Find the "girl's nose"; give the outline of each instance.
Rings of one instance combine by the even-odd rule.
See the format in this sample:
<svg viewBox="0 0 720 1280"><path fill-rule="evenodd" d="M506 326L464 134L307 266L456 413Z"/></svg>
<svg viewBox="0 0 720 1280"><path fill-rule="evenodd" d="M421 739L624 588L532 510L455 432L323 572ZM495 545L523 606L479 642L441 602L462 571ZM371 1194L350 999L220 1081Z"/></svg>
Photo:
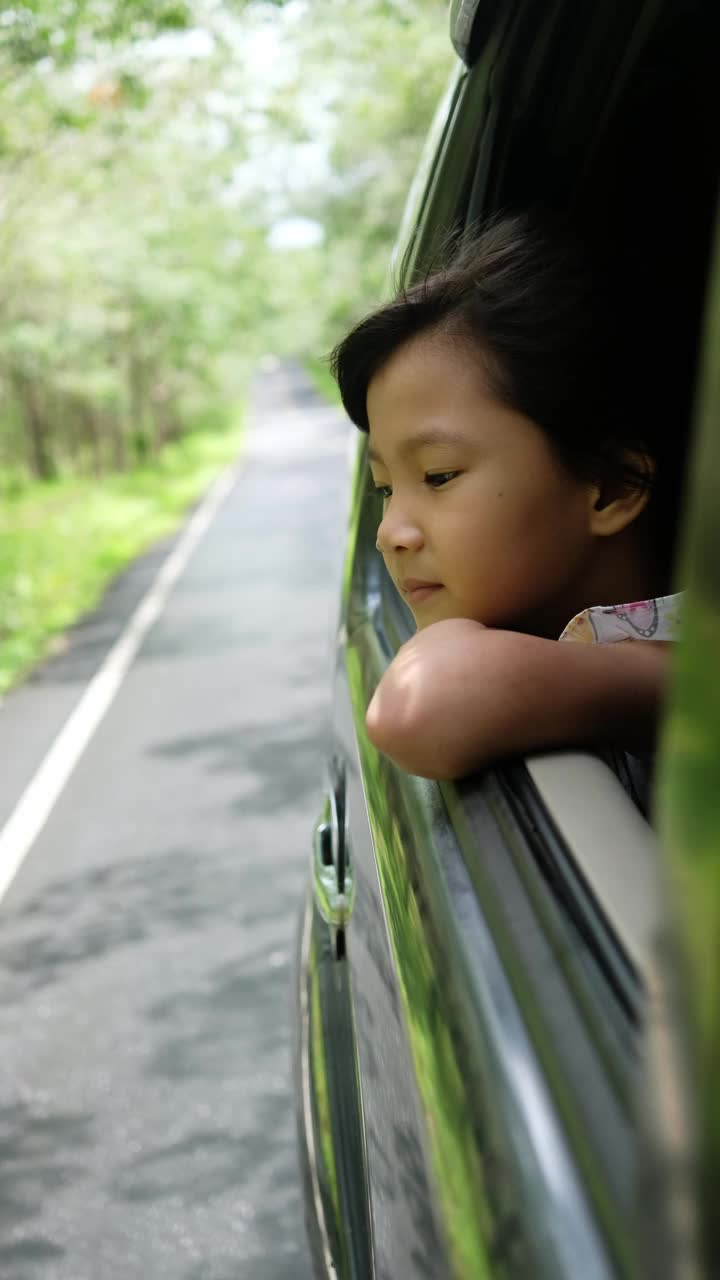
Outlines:
<svg viewBox="0 0 720 1280"><path fill-rule="evenodd" d="M384 555L405 549L416 551L422 548L424 541L423 534L417 523L409 519L400 512L393 513L389 507L383 517L378 528L376 544L377 548Z"/></svg>

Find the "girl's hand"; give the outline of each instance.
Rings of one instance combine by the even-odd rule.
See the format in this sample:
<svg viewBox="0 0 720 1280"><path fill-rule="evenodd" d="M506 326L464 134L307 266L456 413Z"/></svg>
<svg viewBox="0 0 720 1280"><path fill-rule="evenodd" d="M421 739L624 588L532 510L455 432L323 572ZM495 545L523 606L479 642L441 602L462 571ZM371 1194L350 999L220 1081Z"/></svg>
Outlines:
<svg viewBox="0 0 720 1280"><path fill-rule="evenodd" d="M373 745L410 773L435 779L461 777L500 757L560 746L613 744L640 752L652 746L666 679L669 646L653 642L632 641L603 645L560 642L517 633L490 629L468 619L452 619L430 625L403 645L381 680L367 709L366 728Z"/></svg>

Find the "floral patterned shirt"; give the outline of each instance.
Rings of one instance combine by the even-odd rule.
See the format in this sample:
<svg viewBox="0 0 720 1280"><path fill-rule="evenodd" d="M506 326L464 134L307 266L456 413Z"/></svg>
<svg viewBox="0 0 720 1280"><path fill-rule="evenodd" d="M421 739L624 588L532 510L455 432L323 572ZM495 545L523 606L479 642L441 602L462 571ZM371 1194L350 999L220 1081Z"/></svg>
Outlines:
<svg viewBox="0 0 720 1280"><path fill-rule="evenodd" d="M564 629L559 639L566 642L613 643L637 640L675 641L679 639L683 593L676 593L668 596L613 606L597 606L586 609L574 617ZM618 748L609 748L598 752L618 777L627 793L644 815L648 815L652 756L640 757Z"/></svg>
<svg viewBox="0 0 720 1280"><path fill-rule="evenodd" d="M598 643L610 643L636 639L674 641L679 638L683 593L676 593L668 596L619 605L591 607L576 615L565 627L559 639L563 641Z"/></svg>

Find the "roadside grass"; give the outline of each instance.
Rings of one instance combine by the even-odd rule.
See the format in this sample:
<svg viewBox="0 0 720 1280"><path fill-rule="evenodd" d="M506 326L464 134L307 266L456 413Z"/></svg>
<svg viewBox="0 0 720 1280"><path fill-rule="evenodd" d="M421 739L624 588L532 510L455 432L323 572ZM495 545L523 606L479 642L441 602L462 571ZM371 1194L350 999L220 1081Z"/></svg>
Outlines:
<svg viewBox="0 0 720 1280"><path fill-rule="evenodd" d="M235 408L220 427L197 429L164 448L157 458L134 470L101 477L66 477L48 484L30 483L19 491L10 490L0 504L0 694L22 679L57 643L61 633L98 602L113 577L135 557L177 527L188 508L204 494L222 468L239 455L243 439L244 410Z"/></svg>

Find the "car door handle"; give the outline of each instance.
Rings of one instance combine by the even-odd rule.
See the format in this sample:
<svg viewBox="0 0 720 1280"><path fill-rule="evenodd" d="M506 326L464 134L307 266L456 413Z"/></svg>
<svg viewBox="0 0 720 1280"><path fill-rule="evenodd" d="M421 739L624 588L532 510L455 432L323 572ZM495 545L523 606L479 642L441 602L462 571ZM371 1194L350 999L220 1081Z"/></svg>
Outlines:
<svg viewBox="0 0 720 1280"><path fill-rule="evenodd" d="M320 912L325 921L335 929L345 928L351 915L354 897L354 880L348 855L345 816L344 773L333 761L330 770L330 778L322 813L315 827L313 838L313 877L315 898Z"/></svg>

